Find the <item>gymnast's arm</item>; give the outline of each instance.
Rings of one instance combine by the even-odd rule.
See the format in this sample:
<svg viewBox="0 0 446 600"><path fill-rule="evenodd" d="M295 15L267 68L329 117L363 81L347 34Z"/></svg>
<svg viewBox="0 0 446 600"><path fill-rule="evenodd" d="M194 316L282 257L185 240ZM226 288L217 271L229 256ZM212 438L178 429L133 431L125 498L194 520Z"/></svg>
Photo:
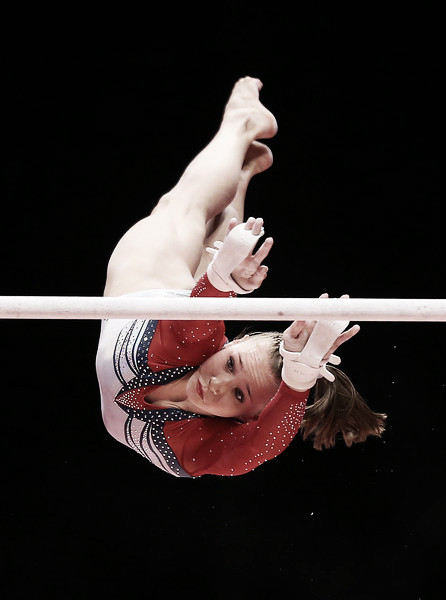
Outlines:
<svg viewBox="0 0 446 600"><path fill-rule="evenodd" d="M198 281L191 293L191 297L236 297L238 293L245 294L250 293L260 287L267 275L268 268L262 263L269 253L273 244L273 238L268 238L255 253L254 248L263 233L263 219L251 217L244 223L237 225L236 219L231 220L224 242L216 242L217 249L207 249L214 254L213 259L206 272ZM224 325L222 321L201 321L169 321L161 322L158 327L165 332L165 340L169 339L168 331L175 336L177 342L188 346L204 341L205 337L214 338L220 333L224 334ZM189 335L192 330L200 332L200 335ZM219 350L227 341L226 337L224 341L215 351ZM200 363L204 361L202 354Z"/></svg>
<svg viewBox="0 0 446 600"><path fill-rule="evenodd" d="M277 393L257 419L247 423L240 423L231 419L211 418L190 420L188 427L178 424L171 425L178 429L183 426L182 435L176 436L175 453L185 471L192 476L200 476L205 474L224 475L240 475L248 472L267 461L276 457L286 449L297 434L304 414L309 391L295 391L282 382Z"/></svg>
<svg viewBox="0 0 446 600"><path fill-rule="evenodd" d="M213 354L221 349L229 341L225 335L225 323L221 320L172 320L159 321L156 335L157 347L162 349L163 360L168 359L174 363L180 350L181 364L188 366L198 366ZM214 287L209 281L206 274L200 278L191 293L191 297L226 297L237 296L231 292L222 292Z"/></svg>

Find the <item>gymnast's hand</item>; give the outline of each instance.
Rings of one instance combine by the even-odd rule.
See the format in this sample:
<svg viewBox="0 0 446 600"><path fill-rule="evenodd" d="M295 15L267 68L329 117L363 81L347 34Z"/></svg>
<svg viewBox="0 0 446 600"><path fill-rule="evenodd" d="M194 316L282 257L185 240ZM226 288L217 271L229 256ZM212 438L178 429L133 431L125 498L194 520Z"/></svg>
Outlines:
<svg viewBox="0 0 446 600"><path fill-rule="evenodd" d="M254 255L254 249L260 237L264 234L263 225L263 219L250 217L246 222L238 225L235 218L231 219L224 241L214 241L215 248L205 248L209 253L213 254L213 258L207 270L207 274L212 285L222 291L233 291L240 294L249 293L260 286L267 274L268 268L261 264L264 258L268 255L273 243L272 237L267 239Z"/></svg>
<svg viewBox="0 0 446 600"><path fill-rule="evenodd" d="M236 283L244 290L250 292L260 287L267 275L268 271L268 267L262 263L269 253L273 244L273 238L269 237L264 242L255 254L253 252L247 257L233 270L231 274ZM245 224L245 229L250 230L256 235L260 235L263 228L263 219L250 217ZM227 234L237 225L237 221L234 217L229 224Z"/></svg>
<svg viewBox="0 0 446 600"><path fill-rule="evenodd" d="M284 347L287 351L294 352L302 352L316 325L316 321L300 321L296 320L284 331L283 338ZM350 339L359 332L360 328L359 325L355 325L337 337L333 344L327 350L322 360L327 360L341 345ZM319 298L329 298L328 294L322 294ZM349 298L348 294L340 297L343 298Z"/></svg>
<svg viewBox="0 0 446 600"><path fill-rule="evenodd" d="M297 391L304 391L313 387L319 377L324 377L330 381L334 381L335 375L325 367L328 361L336 365L340 363L340 358L332 354L337 348L350 339L359 331L360 326L356 325L345 331L349 321L335 321L327 319L316 322L294 321L284 333L282 342L279 351L283 358L282 379L289 387ZM327 298L328 294L323 294L321 298ZM348 298L347 294L341 298Z"/></svg>

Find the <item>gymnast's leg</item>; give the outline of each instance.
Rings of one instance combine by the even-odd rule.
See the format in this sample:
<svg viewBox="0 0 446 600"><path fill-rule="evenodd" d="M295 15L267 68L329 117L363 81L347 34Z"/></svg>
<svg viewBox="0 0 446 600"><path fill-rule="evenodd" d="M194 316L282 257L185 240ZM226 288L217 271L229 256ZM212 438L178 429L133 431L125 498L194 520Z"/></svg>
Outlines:
<svg viewBox="0 0 446 600"><path fill-rule="evenodd" d="M254 140L247 152L243 166L239 176L239 182L235 196L230 205L224 209L224 211L209 221L206 226L206 237L203 245L202 256L198 267L195 273L196 282L205 272L213 256L206 251L206 247L213 247L215 240L223 240L227 232L229 223L231 219L235 218L238 224L245 220L244 213L245 198L248 186L250 181L254 175L262 172L270 167L273 163L273 156L271 150L265 145Z"/></svg>
<svg viewBox="0 0 446 600"><path fill-rule="evenodd" d="M119 242L112 255L109 263L105 295L113 296L154 288L174 288L191 289L195 282L194 278L202 260L204 242L219 234L232 215L242 220L244 197L250 177L271 164L272 160L266 147L261 144L253 144L254 140L273 137L278 129L272 114L260 103L259 94L262 85L259 80L247 77L237 82L226 106L220 129L210 143L192 162L184 172L177 185L160 200L150 216L141 220L128 231Z"/></svg>

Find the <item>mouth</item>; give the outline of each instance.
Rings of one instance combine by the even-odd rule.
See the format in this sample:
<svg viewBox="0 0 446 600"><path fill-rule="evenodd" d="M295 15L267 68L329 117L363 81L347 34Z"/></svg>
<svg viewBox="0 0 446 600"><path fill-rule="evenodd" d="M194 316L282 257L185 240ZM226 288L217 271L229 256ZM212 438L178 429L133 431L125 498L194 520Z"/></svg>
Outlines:
<svg viewBox="0 0 446 600"><path fill-rule="evenodd" d="M196 389L197 393L200 397L202 400L203 398L203 388L199 380L197 383Z"/></svg>

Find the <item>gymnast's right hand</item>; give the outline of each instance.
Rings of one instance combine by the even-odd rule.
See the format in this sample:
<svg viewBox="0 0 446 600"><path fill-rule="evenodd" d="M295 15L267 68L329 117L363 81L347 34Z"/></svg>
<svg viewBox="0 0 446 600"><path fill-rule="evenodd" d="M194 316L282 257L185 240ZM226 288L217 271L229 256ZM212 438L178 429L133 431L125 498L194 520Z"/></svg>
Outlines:
<svg viewBox="0 0 446 600"><path fill-rule="evenodd" d="M246 294L259 287L265 278L268 270L266 266L261 264L268 254L273 244L272 238L267 238L257 252L253 253L254 248L260 238L264 234L263 225L263 219L250 217L247 222L237 225L236 219L231 219L224 242L217 241L213 244L218 250L207 248L207 251L214 254L213 259L207 270L208 277L213 286L222 291L233 291L240 294Z"/></svg>
<svg viewBox="0 0 446 600"><path fill-rule="evenodd" d="M298 391L303 391L311 388L316 382L319 377L325 377L330 381L334 381L334 375L324 367L328 361L333 364L340 364L340 359L332 353L359 332L359 325L355 325L345 331L349 321L322 320L317 322L294 321L284 332L280 350L283 360L282 379L290 387ZM329 297L324 294L320 297Z"/></svg>

